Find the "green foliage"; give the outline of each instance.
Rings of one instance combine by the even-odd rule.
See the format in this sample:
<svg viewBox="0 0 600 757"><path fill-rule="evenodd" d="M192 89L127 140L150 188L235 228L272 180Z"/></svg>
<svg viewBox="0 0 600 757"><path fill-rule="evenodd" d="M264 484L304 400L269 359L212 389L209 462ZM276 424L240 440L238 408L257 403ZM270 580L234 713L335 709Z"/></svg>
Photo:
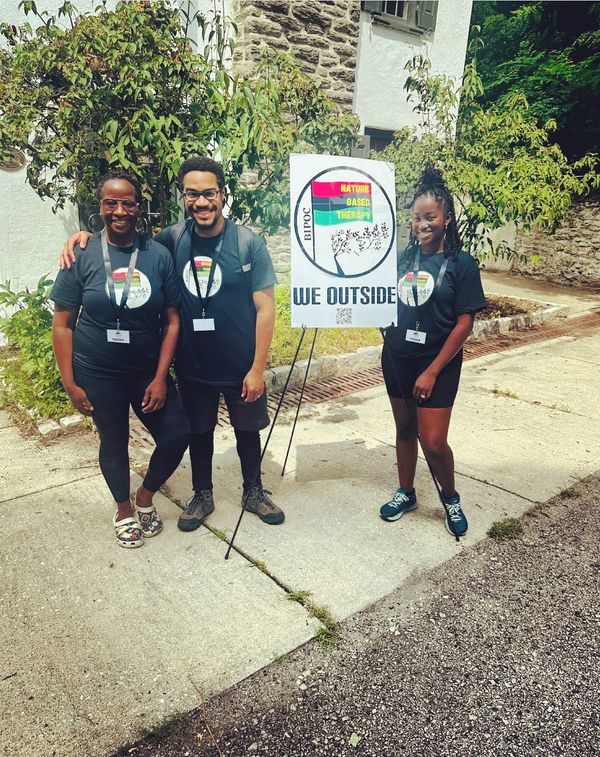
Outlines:
<svg viewBox="0 0 600 757"><path fill-rule="evenodd" d="M0 320L0 329L7 338L9 347L4 350L2 365L2 374L7 384L4 393L9 400L35 410L42 417L59 417L73 411L72 407L63 389L53 355L51 330L52 314L48 299L52 281L42 276L34 290L11 291L10 282L0 285L0 308L13 313Z"/></svg>
<svg viewBox="0 0 600 757"><path fill-rule="evenodd" d="M341 113L315 82L299 70L291 58L266 51L252 79L231 74L234 27L217 15L206 16L192 12L189 1L181 11L166 0L118 2L114 11L108 11L103 1L93 14L79 14L70 2L63 3L56 16L38 10L31 0L21 6L40 23L34 30L29 22L18 27L3 23L0 29L6 43L0 54L0 159L16 147L28 156L27 180L41 197L50 197L59 208L69 199L90 204L98 176L109 166L121 166L135 172L143 183L145 198L158 200L160 226L172 221L180 214L170 192L182 160L194 154L213 154L224 163L232 202L232 215L241 220L252 220L270 232L289 222L286 175L289 152L349 152L358 126L355 116ZM201 46L192 38L197 28Z"/></svg>
<svg viewBox="0 0 600 757"><path fill-rule="evenodd" d="M308 612L310 617L314 617L322 624L317 632L316 637L317 641L324 647L330 647L338 641L339 637L337 632L335 620L328 609L322 606L316 605L311 598L311 592L303 590L290 590L287 595L287 599L298 603L304 607Z"/></svg>
<svg viewBox="0 0 600 757"><path fill-rule="evenodd" d="M513 518L507 518L499 521L495 521L487 531L487 535L497 541L502 542L515 539L523 534L523 527L520 520Z"/></svg>
<svg viewBox="0 0 600 757"><path fill-rule="evenodd" d="M539 127L523 94L512 92L485 109L479 102L483 89L475 58L466 67L461 86L457 90L452 79L430 75L428 62L418 55L407 64L409 76L406 86L410 96L419 97L415 108L420 116L420 131L414 128L401 129L395 136L395 141L378 156L395 164L399 223L407 223L413 185L426 164L433 164L443 170L448 186L457 200L458 226L466 250L479 257L487 256L508 257L514 253L506 244L494 242L490 232L512 221L523 229L538 227L552 231L566 218L574 196L586 194L600 185L596 156L587 155L570 165L559 146L549 141L556 124L551 121ZM459 118L454 107L459 95L461 104Z"/></svg>
<svg viewBox="0 0 600 757"><path fill-rule="evenodd" d="M589 151L600 152L597 124L597 105L600 94L600 32L598 28L600 3L541 2L524 3L474 2L473 21L479 27L471 34L479 36L482 43L478 55L479 69L485 86L484 105L490 105L510 93L523 93L530 104L530 111L540 125L552 120L558 124L553 138L570 158L577 158Z"/></svg>
<svg viewBox="0 0 600 757"><path fill-rule="evenodd" d="M290 286L285 284L276 288L275 293L277 316L273 340L269 354L269 367L273 367L291 364L301 333L300 329L291 327ZM370 328L354 328L350 329L319 329L313 357L318 358L325 355L334 355L353 352L359 348L381 344L381 336L377 330ZM308 358L312 337L312 329L305 336L298 359Z"/></svg>

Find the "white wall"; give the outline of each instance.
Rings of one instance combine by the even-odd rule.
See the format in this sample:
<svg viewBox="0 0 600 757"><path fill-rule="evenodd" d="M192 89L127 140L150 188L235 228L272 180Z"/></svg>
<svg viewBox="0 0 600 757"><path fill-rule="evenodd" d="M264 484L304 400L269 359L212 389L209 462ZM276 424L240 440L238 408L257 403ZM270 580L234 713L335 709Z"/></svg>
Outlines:
<svg viewBox="0 0 600 757"><path fill-rule="evenodd" d="M41 200L26 182L26 170L11 173L0 170L0 194L2 198L3 216L0 228L0 282L10 279L13 289L34 286L40 277L50 272L53 278L58 268L58 253L67 236L78 229L77 209L71 203L54 215L51 200ZM19 9L17 0L0 0L0 19L17 25L29 21L34 28L40 24L30 13L28 17ZM37 0L38 11L56 12L63 0ZM81 12L92 11L97 4L95 0L77 0L76 5Z"/></svg>
<svg viewBox="0 0 600 757"><path fill-rule="evenodd" d="M430 58L433 72L453 76L459 82L463 72L470 21L472 0L439 0L435 30L425 37L371 23L372 15L361 11L354 103L354 110L360 117L362 131L366 127L394 130L406 125L417 125L419 117L412 111L413 103L407 103L403 87L407 77L404 67L413 56L420 53Z"/></svg>

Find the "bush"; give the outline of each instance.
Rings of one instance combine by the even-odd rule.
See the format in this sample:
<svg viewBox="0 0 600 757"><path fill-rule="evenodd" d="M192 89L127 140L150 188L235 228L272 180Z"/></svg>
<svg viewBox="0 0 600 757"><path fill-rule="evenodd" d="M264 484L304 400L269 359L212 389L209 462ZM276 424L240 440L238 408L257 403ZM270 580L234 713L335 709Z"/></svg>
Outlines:
<svg viewBox="0 0 600 757"><path fill-rule="evenodd" d="M55 362L52 347L52 310L48 297L52 281L44 276L39 280L35 289L15 292L10 288L10 282L0 285L0 306L13 313L0 320L0 329L8 339L8 346L2 353L2 374L6 383L3 393L7 400L35 410L42 417L59 417L68 413L72 408L62 386L58 369Z"/></svg>

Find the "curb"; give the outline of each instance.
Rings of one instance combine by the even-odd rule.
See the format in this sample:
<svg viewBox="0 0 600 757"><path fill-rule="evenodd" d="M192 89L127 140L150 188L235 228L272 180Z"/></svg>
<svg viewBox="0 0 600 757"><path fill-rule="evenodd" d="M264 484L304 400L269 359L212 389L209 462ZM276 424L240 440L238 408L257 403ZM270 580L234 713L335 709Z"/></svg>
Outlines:
<svg viewBox="0 0 600 757"><path fill-rule="evenodd" d="M472 334L467 341L482 341L491 336L543 324L558 318L563 318L569 316L570 306L539 302L545 305L544 309L511 316L475 322ZM378 366L381 359L382 345L359 348L356 352L325 356L312 359L308 377L311 381L338 376L348 375L361 370ZM39 418L34 410L18 405L19 409L33 421L40 436L45 439L51 439L84 428L85 417L79 414L68 415L56 420ZM280 392L284 386L291 367L290 364L266 370L264 377L267 391L273 393ZM291 375L288 387L297 386L303 383L308 360L298 360Z"/></svg>
<svg viewBox="0 0 600 757"><path fill-rule="evenodd" d="M482 341L491 336L543 324L558 318L564 318L569 315L570 306L566 305L562 306L533 300L528 301L543 304L544 309L515 315L475 322L473 330L467 341ZM379 366L381 358L382 345L360 348L356 352L318 358L312 360L308 379L313 380L335 376L347 375L359 370ZM283 388L291 366L285 365L265 371L265 384L268 392L280 392ZM297 386L303 383L308 360L300 360L295 364L288 387Z"/></svg>
<svg viewBox="0 0 600 757"><path fill-rule="evenodd" d="M509 316L475 322L473 331L467 341L479 341L489 336L527 328L547 323L557 318L567 318L570 311L570 305L557 305L546 303L540 303L545 305L545 309ZM534 299L529 301L536 302Z"/></svg>

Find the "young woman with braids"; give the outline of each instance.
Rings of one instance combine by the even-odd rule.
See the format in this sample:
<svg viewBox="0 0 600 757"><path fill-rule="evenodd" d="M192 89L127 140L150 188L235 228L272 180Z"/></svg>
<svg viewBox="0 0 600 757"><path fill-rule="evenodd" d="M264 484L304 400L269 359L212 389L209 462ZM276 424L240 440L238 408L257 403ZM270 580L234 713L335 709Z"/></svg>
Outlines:
<svg viewBox="0 0 600 757"><path fill-rule="evenodd" d="M399 486L392 499L381 507L380 514L384 520L393 521L418 508L414 482L418 450L415 427L417 427L424 452L441 488L446 507L446 527L450 533L462 537L469 527L455 487L453 454L447 440L452 409L460 378L463 344L472 330L475 313L486 305L477 262L471 255L462 251L457 227L453 200L439 171L428 167L423 173L417 185L412 205L411 244L398 258L398 326L386 329L382 360L382 367L396 426L396 445Z"/></svg>

